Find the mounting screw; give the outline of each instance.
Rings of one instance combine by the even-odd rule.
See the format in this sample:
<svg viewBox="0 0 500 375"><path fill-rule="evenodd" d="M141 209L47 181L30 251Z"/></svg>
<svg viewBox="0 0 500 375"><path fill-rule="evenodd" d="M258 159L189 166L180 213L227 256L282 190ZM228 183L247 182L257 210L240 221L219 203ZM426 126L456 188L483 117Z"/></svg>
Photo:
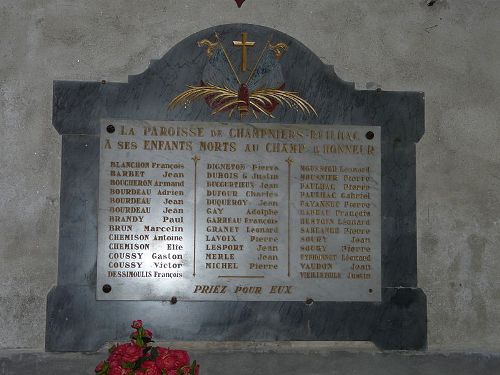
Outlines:
<svg viewBox="0 0 500 375"><path fill-rule="evenodd" d="M307 300L306 298L305 304L309 306L313 304L314 300L312 298L308 298Z"/></svg>
<svg viewBox="0 0 500 375"><path fill-rule="evenodd" d="M373 293L373 289L369 289L369 293Z"/></svg>
<svg viewBox="0 0 500 375"><path fill-rule="evenodd" d="M365 136L367 136L365 137L369 140L372 140L374 137L374 133L372 131L368 131Z"/></svg>
<svg viewBox="0 0 500 375"><path fill-rule="evenodd" d="M106 129L108 133L112 133L115 132L115 128L114 125L111 124L107 126Z"/></svg>
<svg viewBox="0 0 500 375"><path fill-rule="evenodd" d="M103 79L102 81L101 79L101 84L106 84L107 82L107 81Z"/></svg>
<svg viewBox="0 0 500 375"><path fill-rule="evenodd" d="M172 304L176 304L178 301L177 296L176 298L175 296L171 298L170 303Z"/></svg>
<svg viewBox="0 0 500 375"><path fill-rule="evenodd" d="M104 284L106 285L103 285L102 289L104 293L110 293L112 289L112 287L108 284Z"/></svg>

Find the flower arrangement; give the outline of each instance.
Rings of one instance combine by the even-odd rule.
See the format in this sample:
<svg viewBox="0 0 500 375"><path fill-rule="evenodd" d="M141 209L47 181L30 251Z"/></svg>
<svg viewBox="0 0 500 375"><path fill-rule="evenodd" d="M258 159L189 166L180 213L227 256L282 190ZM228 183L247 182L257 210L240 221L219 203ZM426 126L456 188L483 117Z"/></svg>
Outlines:
<svg viewBox="0 0 500 375"><path fill-rule="evenodd" d="M191 365L189 356L186 351L160 347L154 347L149 344L151 344L153 335L151 331L145 328L141 320L134 320L130 326L136 330L130 336L131 342L124 344L112 346L109 350L109 355L107 360L101 362L95 367L95 373L99 375L198 375L199 373L199 366L194 360Z"/></svg>

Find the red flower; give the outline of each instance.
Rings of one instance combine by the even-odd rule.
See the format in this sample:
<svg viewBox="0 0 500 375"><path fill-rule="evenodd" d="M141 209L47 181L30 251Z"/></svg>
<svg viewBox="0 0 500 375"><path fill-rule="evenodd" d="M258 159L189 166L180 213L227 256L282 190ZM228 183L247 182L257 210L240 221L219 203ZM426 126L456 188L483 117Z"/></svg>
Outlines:
<svg viewBox="0 0 500 375"><path fill-rule="evenodd" d="M108 370L108 375L129 375L131 370L129 369L125 369L123 368L115 362L114 362L112 366L110 362L110 366Z"/></svg>
<svg viewBox="0 0 500 375"><path fill-rule="evenodd" d="M136 371L136 374L153 375L161 375L161 371L156 365L154 361L147 361L143 362L140 369Z"/></svg>
<svg viewBox="0 0 500 375"><path fill-rule="evenodd" d="M134 320L132 323L131 327L135 329L138 329L142 327L143 325L142 320Z"/></svg>
<svg viewBox="0 0 500 375"><path fill-rule="evenodd" d="M122 345L116 345L111 348L111 352L108 358L108 360L110 364L110 367L112 362L117 362L119 363L121 359L123 349L122 348L121 349Z"/></svg>
<svg viewBox="0 0 500 375"><path fill-rule="evenodd" d="M157 349L158 355L155 360L157 366L162 370L166 370L166 371L178 369L189 364L189 356L187 352L182 350L172 350L158 347Z"/></svg>
<svg viewBox="0 0 500 375"><path fill-rule="evenodd" d="M122 360L126 362L134 362L139 359L142 355L143 353L142 348L132 343L128 343L130 344L126 344L126 346L122 353Z"/></svg>
<svg viewBox="0 0 500 375"><path fill-rule="evenodd" d="M116 344L109 349L110 354L107 360L101 362L96 366L95 371L97 375L190 375L191 368L189 356L187 352L183 350L172 350L160 347L151 348L149 344L152 340L153 334L150 330L145 329L141 320L134 320L131 326L137 330L131 334L132 342L120 345ZM199 367L197 364L194 369L194 375L199 375Z"/></svg>
<svg viewBox="0 0 500 375"><path fill-rule="evenodd" d="M133 343L129 343L120 345L114 348L109 358L109 362L116 361L119 363L124 362L134 362L141 357L143 353L142 348Z"/></svg>

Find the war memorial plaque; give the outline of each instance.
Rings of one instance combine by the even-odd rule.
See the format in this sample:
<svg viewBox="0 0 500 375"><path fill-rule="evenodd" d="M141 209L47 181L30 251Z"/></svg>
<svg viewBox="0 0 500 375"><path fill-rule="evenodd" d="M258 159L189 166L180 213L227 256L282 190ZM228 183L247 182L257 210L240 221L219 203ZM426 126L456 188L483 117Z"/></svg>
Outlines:
<svg viewBox="0 0 500 375"><path fill-rule="evenodd" d="M381 301L380 176L380 128L371 126L352 126L273 124L129 121L110 119L101 121L98 247L97 299L150 300L170 300L173 296L179 300L346 301Z"/></svg>
<svg viewBox="0 0 500 375"><path fill-rule="evenodd" d="M300 42L280 31L258 25L234 24L213 27L188 36L140 74L129 77L128 82L93 82L55 81L53 91L53 124L62 137L59 249L57 283L47 297L47 351L93 351L109 341L127 341L118 332L126 332L131 319L147 319L159 340L313 340L371 341L383 349L424 349L427 341L427 299L417 282L415 145L424 133L424 93L357 89L337 76L334 70ZM340 43L336 37L324 43Z"/></svg>

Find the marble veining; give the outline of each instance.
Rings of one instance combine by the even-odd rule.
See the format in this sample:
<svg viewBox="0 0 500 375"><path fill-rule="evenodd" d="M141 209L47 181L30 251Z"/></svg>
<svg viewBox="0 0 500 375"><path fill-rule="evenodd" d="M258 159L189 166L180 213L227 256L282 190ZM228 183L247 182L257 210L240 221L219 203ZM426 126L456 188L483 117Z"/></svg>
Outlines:
<svg viewBox="0 0 500 375"><path fill-rule="evenodd" d="M218 26L193 34L175 46L160 59L153 61L148 69L141 74L129 77L129 83L56 81L53 88L53 124L63 139L58 283L49 294L47 304L47 324L46 349L50 351L92 351L107 341L123 339L130 321L139 317L149 322L160 340L369 340L384 349L424 349L427 341L427 310L425 294L417 287L415 160L415 145L424 133L424 94L419 92L395 92L355 90L353 84L342 80L303 44L279 31L256 25L233 24ZM286 89L299 92L301 96L314 106L319 116L309 117L281 106L274 112L275 118L261 117L254 122L366 125L380 125L382 133L382 303L342 302L316 302L310 305L300 302L181 302L174 305L167 302L129 301L95 301L99 144L99 119L106 117L143 120L208 121L227 121L227 114L212 116L210 109L202 101L169 110L166 104L189 84L198 84L205 64L205 51L195 45L198 40L212 37L215 30L223 40L235 40L244 30L258 43L264 42L273 34L273 40L287 43L289 49L281 61ZM92 335L88 335L88 327L92 327Z"/></svg>

